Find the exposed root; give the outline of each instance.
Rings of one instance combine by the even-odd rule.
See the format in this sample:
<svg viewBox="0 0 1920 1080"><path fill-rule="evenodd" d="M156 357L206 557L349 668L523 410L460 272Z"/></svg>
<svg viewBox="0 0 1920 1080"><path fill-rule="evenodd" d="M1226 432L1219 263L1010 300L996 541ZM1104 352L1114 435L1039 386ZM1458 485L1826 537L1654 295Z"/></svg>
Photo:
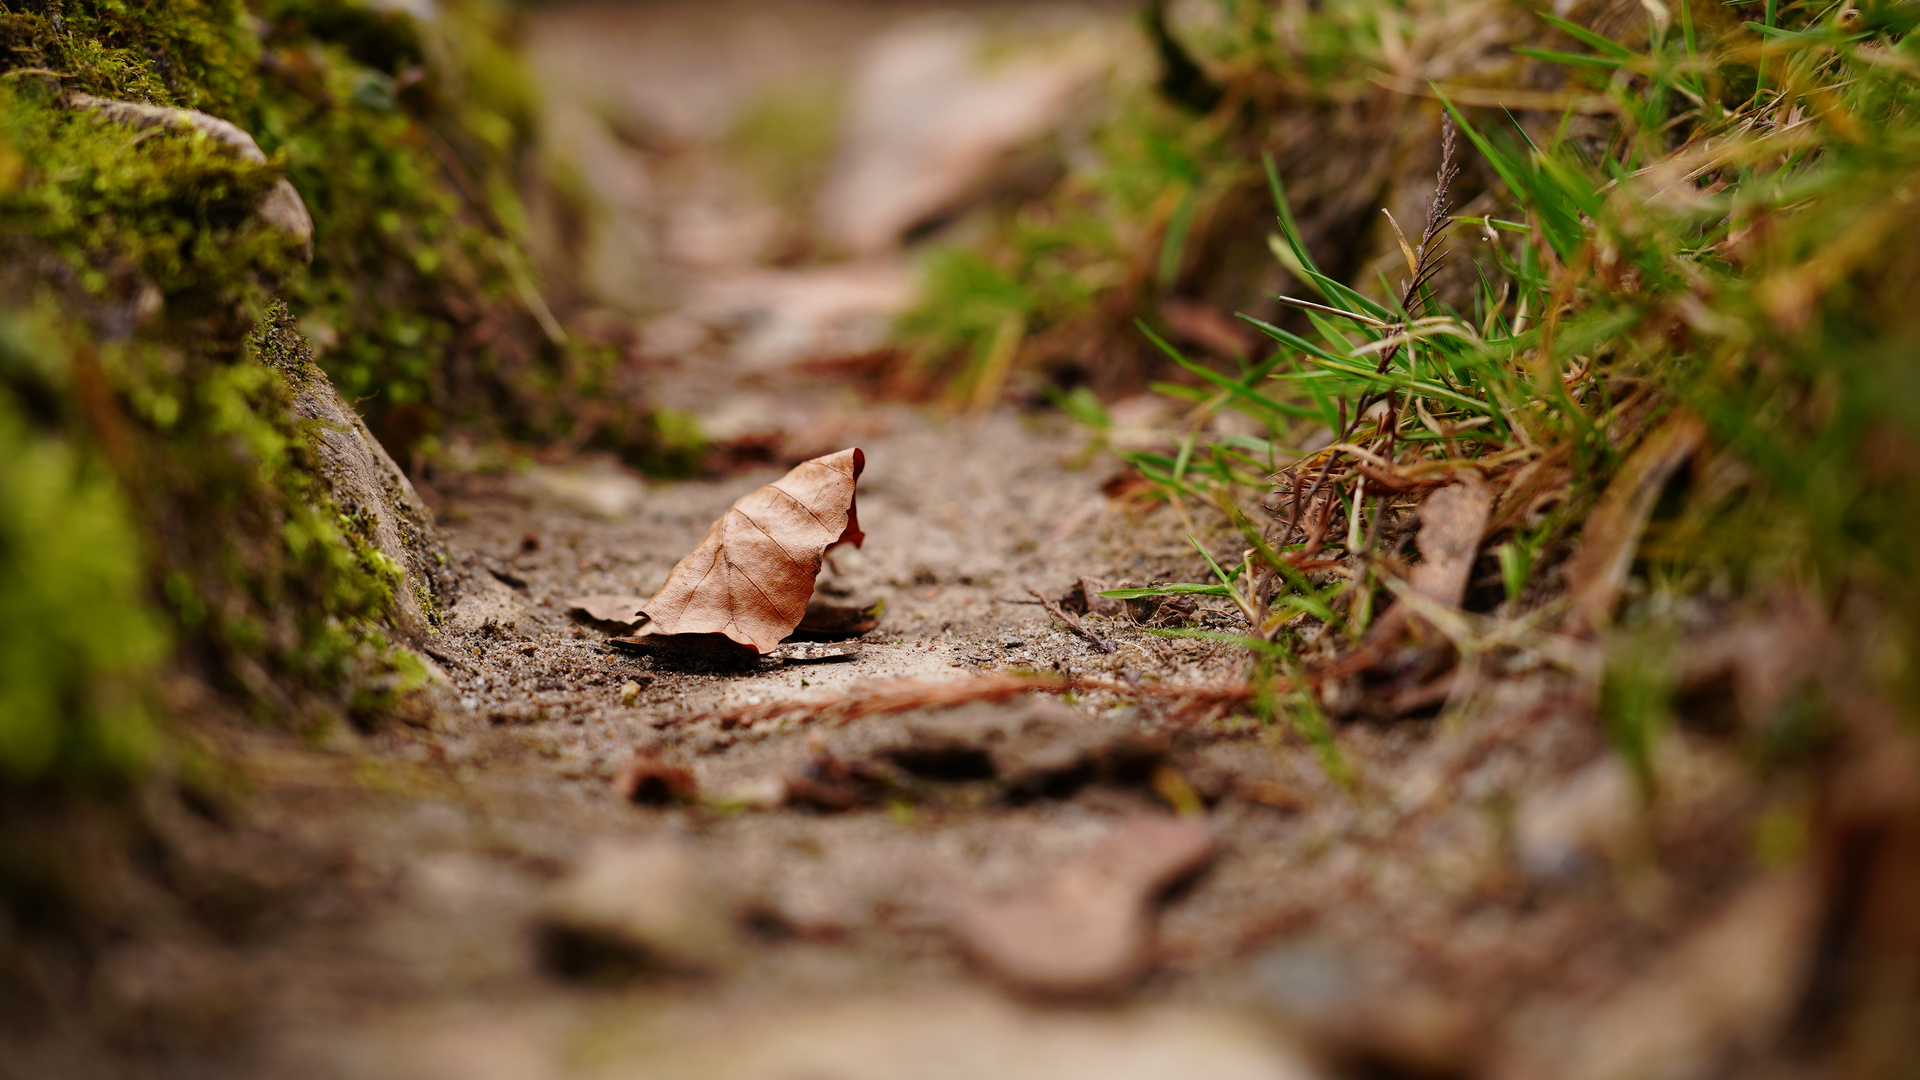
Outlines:
<svg viewBox="0 0 1920 1080"><path fill-rule="evenodd" d="M751 727L761 723L780 721L844 724L869 716L894 714L925 709L946 709L979 702L996 703L1032 693L1053 694L1104 692L1126 697L1157 699L1174 703L1181 714L1247 700L1253 691L1247 684L1203 685L1169 685L1144 682L1136 685L1114 680L1048 675L1015 675L998 673L944 680L920 679L862 683L834 693L693 714L686 722L717 721L722 728Z"/></svg>

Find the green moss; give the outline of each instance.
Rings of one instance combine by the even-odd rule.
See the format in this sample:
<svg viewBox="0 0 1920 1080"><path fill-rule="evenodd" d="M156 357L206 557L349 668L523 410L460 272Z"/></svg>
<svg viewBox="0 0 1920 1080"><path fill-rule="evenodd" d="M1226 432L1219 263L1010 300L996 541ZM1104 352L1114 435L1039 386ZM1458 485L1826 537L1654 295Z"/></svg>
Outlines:
<svg viewBox="0 0 1920 1080"><path fill-rule="evenodd" d="M0 784L32 780L50 773L79 779L134 771L146 762L155 734L144 689L166 648L166 633L145 596L142 541L113 471L95 449L35 419L31 388L45 386L51 349L11 320L0 322L0 626L11 628L0 636Z"/></svg>
<svg viewBox="0 0 1920 1080"><path fill-rule="evenodd" d="M628 453L650 475L668 477L692 477L700 472L708 445L697 419L692 415L667 409L658 409L647 416L637 438L639 448Z"/></svg>
<svg viewBox="0 0 1920 1080"><path fill-rule="evenodd" d="M553 387L569 388L570 357L533 314L539 287L523 274L526 215L515 186L535 115L530 82L508 42L510 10L491 0L451 0L429 25L396 8L351 0L208 0L141 6L42 0L0 15L0 69L20 76L15 82L207 111L246 129L275 161L267 181L283 172L305 199L316 225L312 267L281 279L281 289L319 347L321 365L377 431L403 445L448 421L489 424L510 435L540 439L567 428L569 412L554 404ZM55 72L41 80L19 69Z"/></svg>
<svg viewBox="0 0 1920 1080"><path fill-rule="evenodd" d="M289 177L306 198L316 226L314 267L293 285L290 301L321 347L321 362L342 393L379 428L395 408L414 407L465 420L488 416L502 403L537 401L536 376L559 359L518 296L506 260L515 257L523 215L509 179L526 136L526 110L518 102L463 93L481 84L476 72L435 49L431 58L412 21L335 4L267 4L266 75L261 81L255 132L264 148L283 157Z"/></svg>
<svg viewBox="0 0 1920 1080"><path fill-rule="evenodd" d="M133 131L90 112L65 110L43 88L0 86L0 141L28 164L0 200L0 217L10 238L38 240L58 254L82 291L102 301L139 302L124 293L136 283L156 287L169 305L201 316L236 286L236 275L273 279L294 265L287 239L257 225L252 209L279 177L271 167L245 162L201 133L168 129Z"/></svg>
<svg viewBox="0 0 1920 1080"><path fill-rule="evenodd" d="M48 69L60 73L64 86L106 97L202 110L229 118L247 96L258 47L247 27L247 11L241 0L182 0L134 5L103 0L26 0L9 4L0 15L0 39L8 48L0 67Z"/></svg>

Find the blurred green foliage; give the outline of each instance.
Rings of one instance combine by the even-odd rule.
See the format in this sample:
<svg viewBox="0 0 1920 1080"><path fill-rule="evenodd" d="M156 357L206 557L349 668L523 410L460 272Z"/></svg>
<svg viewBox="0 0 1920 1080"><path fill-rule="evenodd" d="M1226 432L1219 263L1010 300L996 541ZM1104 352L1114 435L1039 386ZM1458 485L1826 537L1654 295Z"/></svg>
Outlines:
<svg viewBox="0 0 1920 1080"><path fill-rule="evenodd" d="M1021 364L1081 367L1074 375L1112 388L1135 372L1131 319L1150 311L1159 294L1178 285L1188 264L1194 230L1242 181L1246 170L1224 153L1229 141L1220 122L1196 122L1183 110L1144 93L1128 93L1113 106L1115 114L1093 128L1089 148L1093 164L1070 171L1047 198L991 209L996 216L986 243L939 248L926 257L921 301L898 321L897 335L909 352L908 376L917 382L944 382L954 398L987 400L1001 393L1010 365L995 361L995 351L1021 350Z"/></svg>
<svg viewBox="0 0 1920 1080"><path fill-rule="evenodd" d="M540 300L523 252L527 222L513 179L531 136L533 105L528 79L504 41L505 6L480 1L445 5L439 18L424 27L404 12L340 0L280 0L260 4L259 75L247 105L249 126L266 151L284 158L286 175L306 198L316 224L314 265L288 296L336 386L379 429L391 408L429 406L439 422L520 410L534 426L553 419L536 415L564 363L563 350L536 325Z"/></svg>
<svg viewBox="0 0 1920 1080"><path fill-rule="evenodd" d="M16 388L45 380L47 351L12 320L0 322L0 623L7 631L0 634L0 776L13 783L52 772L83 777L118 774L144 765L154 737L145 682L165 653L168 633L147 602L142 540L112 468L86 445L33 422Z"/></svg>

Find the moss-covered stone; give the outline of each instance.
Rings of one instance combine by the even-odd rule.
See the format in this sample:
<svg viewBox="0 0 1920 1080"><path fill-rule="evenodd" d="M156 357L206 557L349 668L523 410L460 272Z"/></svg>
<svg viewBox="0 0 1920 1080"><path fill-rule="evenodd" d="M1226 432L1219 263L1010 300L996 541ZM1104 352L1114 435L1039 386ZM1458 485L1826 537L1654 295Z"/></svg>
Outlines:
<svg viewBox="0 0 1920 1080"><path fill-rule="evenodd" d="M488 0L441 3L430 25L392 6L342 0L202 0L141 7L69 0L29 0L0 15L0 68L14 85L201 110L248 131L303 197L315 221L316 243L311 271L284 277L281 288L341 393L401 452L450 421L491 425L512 435L540 437L570 423L555 394L596 378L595 364L581 364L553 321L522 252L526 224L515 181L531 141L532 98L527 79L507 43L508 8Z"/></svg>
<svg viewBox="0 0 1920 1080"><path fill-rule="evenodd" d="M570 367L527 309L511 174L526 125L525 93L497 36L501 13L482 3L449 3L434 27L363 3L203 0L141 6L61 0L26 0L0 14L0 439L0 581L7 624L43 628L0 645L0 785L122 775L137 768L153 731L149 688L172 640L176 662L286 725L381 710L425 675L393 638L424 634L452 587L430 520L405 478L328 383L336 375L377 419L403 403L470 413L525 427L558 375L511 381L529 371ZM137 127L96 99L202 111L250 133L267 160L187 124ZM310 269L299 241L260 220L260 200L290 177L312 208L318 230ZM328 333L319 367L295 316Z"/></svg>

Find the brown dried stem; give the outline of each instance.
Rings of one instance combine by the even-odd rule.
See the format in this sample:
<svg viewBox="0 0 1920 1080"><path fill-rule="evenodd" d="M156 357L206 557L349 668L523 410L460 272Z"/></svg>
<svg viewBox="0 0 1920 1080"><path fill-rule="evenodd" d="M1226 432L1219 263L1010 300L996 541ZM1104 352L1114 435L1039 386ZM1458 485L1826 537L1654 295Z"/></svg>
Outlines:
<svg viewBox="0 0 1920 1080"><path fill-rule="evenodd" d="M1459 175L1458 132L1450 116L1442 116L1441 157L1434 191L1426 203L1423 223L1417 244L1409 245L1395 222L1394 228L1409 259L1410 277L1402 281L1399 304L1404 320L1381 327L1389 335L1406 333L1423 290L1442 266L1447 253L1438 243L1451 221L1451 185ZM1336 477L1334 467L1340 451L1329 452L1312 484L1303 489L1297 478L1290 483L1291 505L1285 531L1288 538L1302 529L1302 516L1315 510L1315 498L1327 493L1305 537L1307 546L1301 554L1311 558L1326 537L1336 505L1328 488L1341 486L1357 475L1355 466L1343 469ZM1392 461L1400 416L1396 390L1390 388L1363 396L1350 416L1342 400L1338 435L1334 444L1352 444L1360 425L1379 402L1389 402L1385 415L1378 421L1377 436L1384 439L1381 456ZM1404 346L1397 344L1383 351L1375 371L1385 375Z"/></svg>
<svg viewBox="0 0 1920 1080"><path fill-rule="evenodd" d="M993 703L1032 693L1060 694L1095 691L1123 696L1171 701L1184 708L1231 703L1248 699L1253 692L1247 684L1211 685L1169 685L1144 682L1137 686L1113 680L1051 675L1019 675L996 673L959 679L882 682L858 685L827 695L709 711L690 717L687 722L718 721L722 727L751 727L760 723L788 720L843 724L868 716L887 715L924 709L944 709L977 702Z"/></svg>
<svg viewBox="0 0 1920 1080"><path fill-rule="evenodd" d="M1073 632L1079 635L1087 641L1099 652L1108 655L1117 654L1117 647L1097 634L1081 622L1077 617L1063 609L1060 604L1029 587L1027 592L1032 596L1056 619Z"/></svg>

